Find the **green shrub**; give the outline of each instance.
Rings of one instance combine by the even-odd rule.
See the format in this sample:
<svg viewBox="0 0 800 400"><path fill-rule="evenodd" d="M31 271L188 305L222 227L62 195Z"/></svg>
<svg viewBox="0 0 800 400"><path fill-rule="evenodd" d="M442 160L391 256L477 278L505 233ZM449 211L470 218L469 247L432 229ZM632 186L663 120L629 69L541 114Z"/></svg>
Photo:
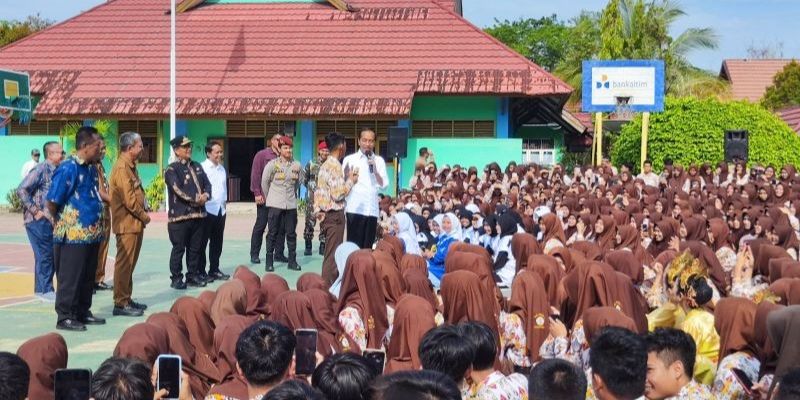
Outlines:
<svg viewBox="0 0 800 400"><path fill-rule="evenodd" d="M163 173L161 172L156 176L155 176L145 190L146 200L151 211L159 211L165 203L166 188Z"/></svg>
<svg viewBox="0 0 800 400"><path fill-rule="evenodd" d="M9 211L17 213L22 211L22 203L19 197L16 192L16 188L12 188L14 189L9 190L6 196Z"/></svg>
<svg viewBox="0 0 800 400"><path fill-rule="evenodd" d="M743 129L749 131L749 163L778 166L789 164L800 165L800 137L787 125L775 115L759 105L743 101L729 102L721 102L715 99L667 98L664 112L651 114L648 145L648 156L653 162L654 169L662 170L664 159L668 158L681 165L697 164L705 162L714 163L724 160L724 131L729 130ZM641 150L641 115L637 115L635 119L623 127L611 150L611 157L614 164L630 163L638 168Z"/></svg>

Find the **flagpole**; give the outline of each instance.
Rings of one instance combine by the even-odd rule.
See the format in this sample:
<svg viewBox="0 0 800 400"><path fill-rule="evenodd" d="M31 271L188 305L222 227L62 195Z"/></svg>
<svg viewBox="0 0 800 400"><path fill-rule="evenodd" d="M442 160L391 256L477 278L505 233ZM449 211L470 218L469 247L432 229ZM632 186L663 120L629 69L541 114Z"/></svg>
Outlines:
<svg viewBox="0 0 800 400"><path fill-rule="evenodd" d="M170 19L170 140L176 136L176 0L171 0Z"/></svg>

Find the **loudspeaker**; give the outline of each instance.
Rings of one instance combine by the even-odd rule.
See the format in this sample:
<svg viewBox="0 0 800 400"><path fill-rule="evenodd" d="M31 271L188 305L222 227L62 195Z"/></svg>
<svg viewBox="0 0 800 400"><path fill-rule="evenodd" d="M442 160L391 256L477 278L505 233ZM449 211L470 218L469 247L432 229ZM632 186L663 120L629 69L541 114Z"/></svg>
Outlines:
<svg viewBox="0 0 800 400"><path fill-rule="evenodd" d="M403 158L407 157L407 144L409 133L409 129L406 127L390 127L388 134L388 156L392 158L396 157L399 158Z"/></svg>
<svg viewBox="0 0 800 400"><path fill-rule="evenodd" d="M736 161L736 160L747 161L749 157L749 140L748 138L749 132L745 130L729 130L725 132L724 139L725 161L730 163Z"/></svg>

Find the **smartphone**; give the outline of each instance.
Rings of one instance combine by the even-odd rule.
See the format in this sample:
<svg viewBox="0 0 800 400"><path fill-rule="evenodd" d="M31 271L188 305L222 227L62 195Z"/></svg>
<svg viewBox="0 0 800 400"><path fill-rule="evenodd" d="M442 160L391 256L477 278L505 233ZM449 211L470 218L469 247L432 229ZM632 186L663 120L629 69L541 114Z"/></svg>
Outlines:
<svg viewBox="0 0 800 400"><path fill-rule="evenodd" d="M316 367L317 335L317 329L297 329L295 332L296 339L295 354L295 375L312 375Z"/></svg>
<svg viewBox="0 0 800 400"><path fill-rule="evenodd" d="M383 374L385 362L385 352L381 350L373 349L365 349L362 354L376 369L379 375Z"/></svg>
<svg viewBox="0 0 800 400"><path fill-rule="evenodd" d="M178 399L180 391L181 381L182 359L177 355L159 355L157 359L157 369L158 367L156 392L164 388L167 392L167 396L162 399Z"/></svg>
<svg viewBox="0 0 800 400"><path fill-rule="evenodd" d="M736 368L731 368L732 372L733 372L736 379L742 386L748 396L752 396L752 391L753 383L746 373L740 369Z"/></svg>
<svg viewBox="0 0 800 400"><path fill-rule="evenodd" d="M91 390L92 374L91 370L85 369L57 369L54 375L54 400L87 400L91 398Z"/></svg>

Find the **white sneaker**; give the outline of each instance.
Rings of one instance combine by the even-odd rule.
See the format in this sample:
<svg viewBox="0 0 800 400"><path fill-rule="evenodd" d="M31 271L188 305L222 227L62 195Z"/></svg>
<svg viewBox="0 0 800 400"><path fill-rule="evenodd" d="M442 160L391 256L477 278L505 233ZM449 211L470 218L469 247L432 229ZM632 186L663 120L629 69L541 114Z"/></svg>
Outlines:
<svg viewBox="0 0 800 400"><path fill-rule="evenodd" d="M55 303L56 297L55 292L48 292L46 293L38 293L37 292L36 297L46 303Z"/></svg>

